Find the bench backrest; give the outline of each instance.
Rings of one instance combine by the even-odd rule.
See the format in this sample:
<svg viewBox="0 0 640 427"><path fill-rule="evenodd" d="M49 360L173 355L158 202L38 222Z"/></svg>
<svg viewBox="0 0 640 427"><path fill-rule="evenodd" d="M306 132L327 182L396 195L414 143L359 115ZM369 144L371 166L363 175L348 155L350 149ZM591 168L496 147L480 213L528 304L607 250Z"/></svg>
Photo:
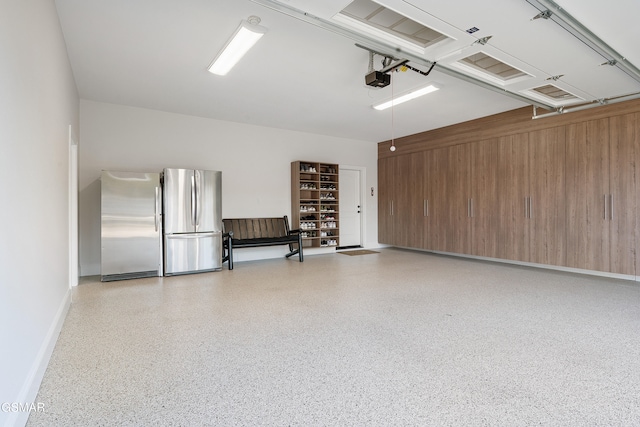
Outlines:
<svg viewBox="0 0 640 427"><path fill-rule="evenodd" d="M281 237L289 235L289 226L287 216L275 218L245 218L223 219L223 232L228 232L233 231L233 239L249 239L258 238Z"/></svg>

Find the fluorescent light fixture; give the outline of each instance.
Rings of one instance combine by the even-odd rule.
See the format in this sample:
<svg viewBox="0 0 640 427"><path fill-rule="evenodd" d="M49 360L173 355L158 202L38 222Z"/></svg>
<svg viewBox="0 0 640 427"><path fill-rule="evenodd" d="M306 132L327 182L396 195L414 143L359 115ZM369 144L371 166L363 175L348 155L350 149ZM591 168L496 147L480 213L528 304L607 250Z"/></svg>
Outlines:
<svg viewBox="0 0 640 427"><path fill-rule="evenodd" d="M374 109L379 110L383 110L388 108L405 102L427 94L436 91L440 89L433 84L429 84L429 85L419 89L410 92L396 98L373 106Z"/></svg>
<svg viewBox="0 0 640 427"><path fill-rule="evenodd" d="M260 18L252 16L246 21L243 20L234 34L222 50L217 56L207 70L214 74L223 76L227 74L231 69L262 36L268 31L265 27L259 26Z"/></svg>

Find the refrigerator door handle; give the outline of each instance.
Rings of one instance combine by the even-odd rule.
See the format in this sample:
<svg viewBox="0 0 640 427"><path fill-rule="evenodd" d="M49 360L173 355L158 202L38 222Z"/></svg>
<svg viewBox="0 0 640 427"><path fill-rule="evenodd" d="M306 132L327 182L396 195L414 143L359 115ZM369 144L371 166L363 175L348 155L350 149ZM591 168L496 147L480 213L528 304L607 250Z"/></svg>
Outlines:
<svg viewBox="0 0 640 427"><path fill-rule="evenodd" d="M200 195L201 181L201 176L199 171L195 169L194 173L195 191L195 211L194 215L195 221L194 225L196 226L196 232L200 221L200 201L201 193Z"/></svg>
<svg viewBox="0 0 640 427"><path fill-rule="evenodd" d="M158 215L159 215L158 203L159 197L159 187L155 186L155 193L154 214L154 221L155 229L156 233L158 231L159 219Z"/></svg>
<svg viewBox="0 0 640 427"><path fill-rule="evenodd" d="M196 226L196 197L195 190L196 192L195 182L195 178L193 174L191 177L191 222L192 226Z"/></svg>

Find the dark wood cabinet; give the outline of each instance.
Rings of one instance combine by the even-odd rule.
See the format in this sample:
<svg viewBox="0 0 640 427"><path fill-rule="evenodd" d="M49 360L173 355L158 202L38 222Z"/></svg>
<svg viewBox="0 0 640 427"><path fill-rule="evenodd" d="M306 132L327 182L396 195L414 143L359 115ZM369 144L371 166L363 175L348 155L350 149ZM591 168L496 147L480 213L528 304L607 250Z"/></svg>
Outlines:
<svg viewBox="0 0 640 427"><path fill-rule="evenodd" d="M429 226L426 214L426 210L428 187L429 182L426 177L427 171L425 156L423 152L411 154L409 159L404 178L405 182L409 184L403 192L408 204L407 217L408 226L403 241L403 246L414 248L424 248L424 238L428 235Z"/></svg>
<svg viewBox="0 0 640 427"><path fill-rule="evenodd" d="M422 214L429 226L423 239L423 249L447 252L464 253L470 253L470 220L469 159L470 151L469 144L427 151L423 160L425 167L428 171L424 176L425 182L423 197L415 205L416 214Z"/></svg>
<svg viewBox="0 0 640 427"><path fill-rule="evenodd" d="M637 219L638 208L637 175L638 171L636 166L640 155L640 114L628 114L611 117L609 121L609 184L610 206L609 210L610 260L610 272L626 274L637 274L636 260L638 228Z"/></svg>
<svg viewBox="0 0 640 427"><path fill-rule="evenodd" d="M500 157L498 139L485 140L470 145L471 150L470 161L470 206L471 228L471 254L488 257L498 257L500 243L499 236L500 216L498 166Z"/></svg>
<svg viewBox="0 0 640 427"><path fill-rule="evenodd" d="M523 133L498 138L498 156L497 173L499 184L498 212L499 224L497 231L498 237L498 245L496 257L511 260L530 260L529 229L528 219L529 213L529 133Z"/></svg>
<svg viewBox="0 0 640 427"><path fill-rule="evenodd" d="M530 257L527 261L535 263L555 265L565 265L566 253L566 235L565 230L566 222L565 218L566 212L565 206L566 196L564 175L565 153L565 127L557 127L529 133L529 191L528 210L530 249Z"/></svg>
<svg viewBox="0 0 640 427"><path fill-rule="evenodd" d="M487 118L484 127L475 121L430 133L434 138L424 143L424 149L413 135L405 153L379 151L379 242L396 246L622 274L635 276L640 262L640 224L637 219L638 205L636 166L640 161L640 101L624 106L600 111L627 111L619 114L591 113L584 121L579 112L567 119L563 117L541 123L505 114L508 123L503 126L497 118ZM406 148L400 142L398 152Z"/></svg>
<svg viewBox="0 0 640 427"><path fill-rule="evenodd" d="M378 160L378 239L380 243L395 245L399 245L397 238L394 234L394 223L397 217L398 201L397 187L400 181L397 177L399 169L397 165L399 161L397 156Z"/></svg>
<svg viewBox="0 0 640 427"><path fill-rule="evenodd" d="M566 172L567 190L566 194L567 206L567 254L566 265L572 267L625 274L635 274L635 238L636 220L635 169L636 146L635 133L635 114L582 122L570 125L567 130Z"/></svg>
<svg viewBox="0 0 640 427"><path fill-rule="evenodd" d="M610 172L609 119L573 124L567 127L566 163L565 167L567 212L566 219L567 252L566 266L578 268L588 268L601 271L610 271L610 221L608 217L608 208L610 200L609 178Z"/></svg>

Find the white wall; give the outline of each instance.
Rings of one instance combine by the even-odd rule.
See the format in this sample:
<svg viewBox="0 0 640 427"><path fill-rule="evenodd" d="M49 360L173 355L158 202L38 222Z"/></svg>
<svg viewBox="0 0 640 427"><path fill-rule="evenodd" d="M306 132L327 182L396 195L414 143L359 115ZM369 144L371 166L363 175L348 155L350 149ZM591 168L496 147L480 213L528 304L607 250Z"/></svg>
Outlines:
<svg viewBox="0 0 640 427"><path fill-rule="evenodd" d="M29 403L35 401L38 388L69 305L70 293L68 274L68 126L73 126L78 131L78 97L53 0L3 1L0 16L0 197L1 202L0 217L0 403ZM4 405L0 410L0 425L20 425L26 422L29 412L13 412Z"/></svg>
<svg viewBox="0 0 640 427"><path fill-rule="evenodd" d="M81 276L100 274L100 170L160 171L165 167L198 168L222 171L222 185L223 217L253 217L291 215L290 163L296 159L366 167L365 232L365 242L370 246L377 246L377 191L371 196L370 187L377 187L377 144L373 143L241 124L137 108L80 100L80 141L80 226ZM243 249L234 253L236 261L281 256L286 252L284 247L276 248Z"/></svg>

